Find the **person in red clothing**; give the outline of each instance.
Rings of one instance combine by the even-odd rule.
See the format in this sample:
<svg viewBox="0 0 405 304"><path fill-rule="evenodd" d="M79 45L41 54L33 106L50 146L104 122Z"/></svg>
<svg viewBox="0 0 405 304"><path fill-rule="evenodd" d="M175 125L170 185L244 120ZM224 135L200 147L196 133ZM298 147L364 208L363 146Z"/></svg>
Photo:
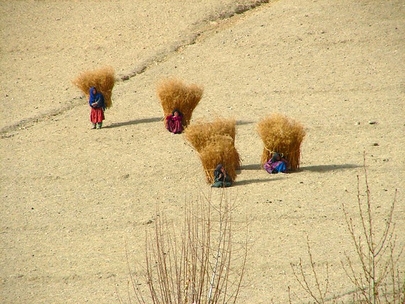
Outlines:
<svg viewBox="0 0 405 304"><path fill-rule="evenodd" d="M93 129L101 129L103 120L105 119L104 113L105 107L104 97L102 93L97 91L96 87L91 87L89 93L89 104L91 108L90 117L90 121L91 121L93 125Z"/></svg>
<svg viewBox="0 0 405 304"><path fill-rule="evenodd" d="M165 123L166 129L170 132L175 134L179 134L182 133L183 129L182 120L183 116L181 112L179 110L175 109L172 113L165 118Z"/></svg>

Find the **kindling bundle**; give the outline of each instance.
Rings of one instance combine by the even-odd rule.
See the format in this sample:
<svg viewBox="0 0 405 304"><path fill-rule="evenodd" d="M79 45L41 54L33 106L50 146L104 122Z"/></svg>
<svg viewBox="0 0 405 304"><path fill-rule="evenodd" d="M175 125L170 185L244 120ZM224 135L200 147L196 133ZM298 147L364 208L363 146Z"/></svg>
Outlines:
<svg viewBox="0 0 405 304"><path fill-rule="evenodd" d="M115 73L113 68L108 66L99 69L88 71L83 72L71 82L75 85L86 95L87 99L89 98L89 89L94 86L97 90L103 94L106 108L110 108L112 105L112 91L115 84Z"/></svg>
<svg viewBox="0 0 405 304"><path fill-rule="evenodd" d="M258 124L258 132L263 142L264 146L261 158L261 162L262 166L270 159L273 152L282 153L288 162L288 169L292 170L296 170L299 168L300 160L300 154L301 144L305 135L305 131L302 125L298 122L281 114L275 113L261 120Z"/></svg>
<svg viewBox="0 0 405 304"><path fill-rule="evenodd" d="M206 122L201 120L196 122L192 124L186 129L184 133L185 137L198 152L202 151L211 139L217 135L224 135L229 136L235 143L236 127L236 121L233 119L216 118L213 122Z"/></svg>
<svg viewBox="0 0 405 304"><path fill-rule="evenodd" d="M176 78L168 78L163 80L158 84L157 89L157 93L160 100L165 117L172 114L173 110L177 109L182 113L183 117L183 127L187 127L190 123L191 118L194 110L200 101L202 97L203 93L203 88L195 84L186 85L180 80Z"/></svg>
<svg viewBox="0 0 405 304"><path fill-rule="evenodd" d="M241 162L239 154L235 146L236 122L234 119L229 119L217 118L211 122L206 122L202 121L192 124L185 130L184 135L198 153L203 166L208 184L214 182L214 170L218 164L222 164L230 177L234 181L237 175L236 172L240 167Z"/></svg>
<svg viewBox="0 0 405 304"><path fill-rule="evenodd" d="M219 135L211 140L204 148L199 154L200 160L201 160L206 177L207 183L214 183L214 170L218 164L222 164L225 169L227 173L232 179L234 182L237 176L236 170L240 167L240 158L238 152L234 146L233 141L229 136L223 136Z"/></svg>

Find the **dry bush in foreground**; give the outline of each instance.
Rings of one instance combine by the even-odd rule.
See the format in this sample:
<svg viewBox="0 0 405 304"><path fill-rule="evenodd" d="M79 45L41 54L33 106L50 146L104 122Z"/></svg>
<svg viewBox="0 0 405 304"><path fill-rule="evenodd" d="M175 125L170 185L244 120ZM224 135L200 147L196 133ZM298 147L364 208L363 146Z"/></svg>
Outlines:
<svg viewBox="0 0 405 304"><path fill-rule="evenodd" d="M342 204L346 223L356 251L358 260L361 266L361 271L356 271L355 263L346 253L346 259L342 264L347 275L357 290L355 295L360 303L394 303L403 304L405 300L405 282L403 273L404 269L399 269L400 263L399 263L404 247L397 249L397 239L393 217L397 194L397 189L388 215L385 220L385 227L378 227L375 223L376 218L373 211L366 167L364 164L365 188L366 199L364 203L361 198L360 183L359 175L357 178L357 193L358 213L360 220L356 223L347 210L344 203Z"/></svg>
<svg viewBox="0 0 405 304"><path fill-rule="evenodd" d="M239 245L232 240L234 235L231 204L221 202L217 209L209 201L204 203L200 202L187 205L184 221L180 234L178 234L179 229L167 221L164 216L157 216L154 229L154 234L147 239L146 258L146 282L149 288L149 296L142 293L139 288L140 277L131 277L132 286L137 303L160 303L195 304L236 303L240 290L247 257L246 244Z"/></svg>
<svg viewBox="0 0 405 304"><path fill-rule="evenodd" d="M376 217L373 210L367 172L364 157L365 201L361 199L362 195L360 188L360 179L357 175L357 197L358 213L355 220L349 213L343 202L343 211L347 227L354 246L357 258L357 264L346 252L345 260L340 263L353 286L353 290L342 293L337 296L331 296L328 288L334 284L329 282L328 267L326 267L325 284L321 284L320 275L316 267L308 240L308 249L310 273L305 273L301 260L297 265L291 264L295 278L308 295L317 303L322 303L342 301L349 296L351 297L350 303L360 303L375 304L380 303L405 304L405 278L402 260L404 245L398 247L393 216L396 202L397 190L391 204L389 213L385 219L385 227L379 227L376 223Z"/></svg>
<svg viewBox="0 0 405 304"><path fill-rule="evenodd" d="M330 295L329 268L329 264L326 264L325 267L326 274L319 274L316 268L316 264L311 250L309 239L307 236L307 249L309 260L310 270L310 274L307 274L301 258L298 264L290 263L294 276L297 281L301 287L306 293L310 295L313 300L317 303L325 303ZM291 293L290 296L290 304L291 302ZM288 292L291 292L290 288ZM334 299L334 297L331 298Z"/></svg>
<svg viewBox="0 0 405 304"><path fill-rule="evenodd" d="M302 125L298 122L279 113L274 113L260 121L257 126L259 134L263 142L264 146L261 158L261 164L262 166L270 159L273 152L282 153L288 161L289 170L298 170L300 162L301 144L305 135L305 131Z"/></svg>
<svg viewBox="0 0 405 304"><path fill-rule="evenodd" d="M157 89L157 94L159 98L165 117L171 114L176 109L180 111L183 115L183 119L182 123L185 128L189 125L194 110L200 101L202 97L203 93L203 88L195 84L187 85L180 80L176 78L168 78L163 80L158 84Z"/></svg>
<svg viewBox="0 0 405 304"><path fill-rule="evenodd" d="M89 91L91 87L94 87L103 94L105 101L106 108L110 108L112 105L112 91L115 84L115 72L113 68L109 66L98 69L89 71L82 72L71 82L80 89L85 95L88 100L89 96Z"/></svg>

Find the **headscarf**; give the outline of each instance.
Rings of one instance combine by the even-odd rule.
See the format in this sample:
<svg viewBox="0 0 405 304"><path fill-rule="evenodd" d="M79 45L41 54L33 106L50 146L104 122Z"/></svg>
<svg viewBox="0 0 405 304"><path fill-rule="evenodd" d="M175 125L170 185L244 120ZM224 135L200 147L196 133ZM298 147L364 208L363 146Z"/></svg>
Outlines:
<svg viewBox="0 0 405 304"><path fill-rule="evenodd" d="M217 178L222 174L221 168L222 170L223 166L222 164L218 164L215 170L214 171L214 177Z"/></svg>
<svg viewBox="0 0 405 304"><path fill-rule="evenodd" d="M172 111L172 116L174 116L175 112L177 112L181 118L183 115L177 108Z"/></svg>
<svg viewBox="0 0 405 304"><path fill-rule="evenodd" d="M90 87L89 92L89 103L90 105L95 102L96 102L96 98L97 94L98 93L96 88L94 87ZM96 89L96 93L94 93L94 89Z"/></svg>
<svg viewBox="0 0 405 304"><path fill-rule="evenodd" d="M215 170L216 171L220 171L222 169L223 165L222 164L218 164Z"/></svg>
<svg viewBox="0 0 405 304"><path fill-rule="evenodd" d="M89 93L89 101L90 107L92 103L97 102L98 104L97 108L98 107L104 108L102 109L105 110L105 106L104 97L101 92L98 91L95 87L91 87ZM96 93L93 92L95 88L96 92Z"/></svg>
<svg viewBox="0 0 405 304"><path fill-rule="evenodd" d="M280 160L281 159L281 155L279 153L275 152L272 154L271 162L273 163Z"/></svg>

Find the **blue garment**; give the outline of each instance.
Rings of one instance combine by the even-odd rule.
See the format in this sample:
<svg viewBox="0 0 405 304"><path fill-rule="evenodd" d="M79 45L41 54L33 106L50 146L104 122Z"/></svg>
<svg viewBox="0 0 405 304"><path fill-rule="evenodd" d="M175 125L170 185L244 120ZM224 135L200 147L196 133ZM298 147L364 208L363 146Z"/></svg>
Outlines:
<svg viewBox="0 0 405 304"><path fill-rule="evenodd" d="M283 158L282 158L280 154L274 152L271 158L268 162L264 164L264 168L268 173L275 174L280 172L285 173L287 172L287 161Z"/></svg>
<svg viewBox="0 0 405 304"><path fill-rule="evenodd" d="M96 89L96 93L94 93L94 91L95 87L91 87L89 93L89 105L94 108L103 108L101 109L105 110L105 105L104 98L103 94ZM93 103L97 103L97 105L92 105Z"/></svg>
<svg viewBox="0 0 405 304"><path fill-rule="evenodd" d="M89 92L89 105L91 106L92 103L96 102L96 101L95 97L97 93L95 95L94 91L95 87L90 87Z"/></svg>
<svg viewBox="0 0 405 304"><path fill-rule="evenodd" d="M286 163L283 161L282 161L276 166L275 171L276 169L276 173L282 172L282 173L286 172L287 168L286 167Z"/></svg>
<svg viewBox="0 0 405 304"><path fill-rule="evenodd" d="M223 165L222 164L218 164L214 172L214 182L212 186L213 187L219 188L226 187L230 187L232 184L232 180L230 176L225 173L227 172L222 172Z"/></svg>

